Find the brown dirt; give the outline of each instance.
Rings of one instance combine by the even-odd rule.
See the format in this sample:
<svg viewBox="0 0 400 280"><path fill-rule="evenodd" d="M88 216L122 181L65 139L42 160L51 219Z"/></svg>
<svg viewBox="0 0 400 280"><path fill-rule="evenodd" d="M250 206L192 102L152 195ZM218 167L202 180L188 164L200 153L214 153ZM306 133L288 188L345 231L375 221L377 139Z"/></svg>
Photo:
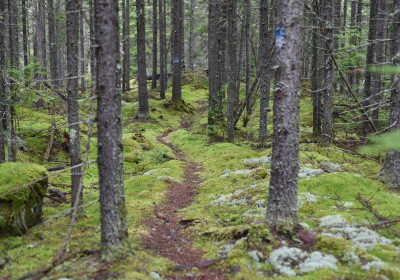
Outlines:
<svg viewBox="0 0 400 280"><path fill-rule="evenodd" d="M172 275L164 275L164 277L172 279L200 279L204 280L219 279L226 279L218 264L209 266L205 264L207 260L203 259L203 251L192 247L191 243L194 239L194 235L187 231L181 231L188 226L178 224L183 219L180 215L180 210L191 204L196 198L195 192L201 181L200 173L204 170L202 166L196 163L188 161L184 153L168 142L168 134L157 138L158 141L171 148L177 159L185 163L185 174L183 183L174 182L170 184L170 188L166 194L166 202L158 205L154 206L154 216L149 218L145 221L145 225L149 227L149 234L142 236L143 242L146 249L152 251L153 254L167 258L180 265ZM186 270L181 266L189 266L198 265L207 267L200 268L198 276L194 277Z"/></svg>

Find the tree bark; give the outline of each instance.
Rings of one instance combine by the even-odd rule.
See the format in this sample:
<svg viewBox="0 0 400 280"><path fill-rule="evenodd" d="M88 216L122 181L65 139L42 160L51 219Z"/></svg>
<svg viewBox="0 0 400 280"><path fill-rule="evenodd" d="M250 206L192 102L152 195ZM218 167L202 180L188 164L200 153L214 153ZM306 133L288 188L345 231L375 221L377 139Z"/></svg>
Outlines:
<svg viewBox="0 0 400 280"><path fill-rule="evenodd" d="M370 111L369 105L371 104L369 100L372 94L370 94L376 91L372 88L373 84L371 82L372 78L372 74L368 67L373 66L374 60L375 47L376 31L376 26L377 20L376 20L378 5L377 7L378 1L376 0L370 0L370 16L369 23L368 40L369 44L367 48L366 61L366 67L364 72L365 74L363 95L364 99L362 103L368 115ZM367 122L366 118L367 117L363 115L362 119L363 123L361 125L361 135L366 136L368 128L370 127Z"/></svg>
<svg viewBox="0 0 400 280"><path fill-rule="evenodd" d="M71 157L71 166L78 165L81 161L80 136L79 118L78 95L78 66L79 54L78 50L79 42L79 34L78 25L79 13L76 12L79 10L78 4L76 0L66 0L66 19L67 63L68 81L67 79L68 109L68 115L70 144L69 149ZM71 206L74 207L79 194L80 198L80 206L82 203L82 193L78 194L78 191L81 174L81 167L77 167L71 170Z"/></svg>
<svg viewBox="0 0 400 280"><path fill-rule="evenodd" d="M386 20L386 5L385 0L379 0L377 19L377 24L376 39L379 40L376 45L376 64L380 66L383 62L383 51L384 43L383 41L385 33L384 31ZM378 72L373 75L374 79L374 96L372 99L374 104L373 108L372 119L376 127L378 128L379 112L379 103L381 99L380 97L381 85L381 73Z"/></svg>
<svg viewBox="0 0 400 280"><path fill-rule="evenodd" d="M124 47L124 53L123 57L124 61L123 62L125 66L126 71L124 72L125 82L125 89L126 91L130 91L130 4L129 0L126 0L125 15L125 40L123 45Z"/></svg>
<svg viewBox="0 0 400 280"><path fill-rule="evenodd" d="M270 71L269 50L271 45L269 36L268 23L269 19L268 16L269 10L268 4L269 0L260 0L260 12L259 16L260 18L259 22L260 26L259 28L260 32L260 48L259 52L260 74L260 114L259 133L258 146L262 148L265 144L267 135L267 122L269 102L270 92Z"/></svg>
<svg viewBox="0 0 400 280"><path fill-rule="evenodd" d="M9 15L8 13L9 21L9 54L10 67L15 70L20 70L19 59L19 41L18 20L17 22L18 14L18 9L16 0L9 0L8 5ZM14 82L10 81L10 94L7 99L7 107L6 113L8 120L7 119L8 151L8 161L13 162L17 162L17 149L15 129L15 122L14 117L15 115L14 104L16 97L16 91Z"/></svg>
<svg viewBox="0 0 400 280"><path fill-rule="evenodd" d="M128 238L123 173L123 151L122 128L122 116L120 82L120 54L119 31L118 0L95 0L95 27L98 43L101 47L96 48L97 72L96 82L97 96L98 154L100 199L101 222L101 259L107 262L115 258L124 253ZM137 1L140 2L138 12L143 10L143 1Z"/></svg>
<svg viewBox="0 0 400 280"><path fill-rule="evenodd" d="M22 16L23 36L23 49L24 67L26 68L28 65L28 41L27 22L27 14L26 1L24 0L22 0ZM29 74L27 69L25 69L25 73L25 74L27 78ZM27 79L25 85L27 87L29 83Z"/></svg>
<svg viewBox="0 0 400 280"><path fill-rule="evenodd" d="M125 0L122 0L121 3L122 16L121 20L122 24L122 43L121 43L123 51L123 55L122 72L122 93L126 92L126 76L125 74L127 70L127 65L125 62L125 52L126 48L125 43L127 33L126 32L126 13Z"/></svg>
<svg viewBox="0 0 400 280"><path fill-rule="evenodd" d="M55 20L55 11L54 7L53 0L47 0L48 8L48 35L49 39L50 61L50 73L52 81L51 82L52 86L56 88L58 87L58 82L59 77L58 72L58 68L57 51L58 47L56 44L56 28L55 30L56 25Z"/></svg>
<svg viewBox="0 0 400 280"><path fill-rule="evenodd" d="M250 29L251 7L251 0L244 0L244 4L245 26L245 52L246 50L245 57L245 88L246 96L250 94L251 82L251 58ZM248 120L251 114L252 105L251 102L248 102L246 108L246 121ZM245 122L245 127L247 125L247 121Z"/></svg>
<svg viewBox="0 0 400 280"><path fill-rule="evenodd" d="M319 138L321 134L321 108L322 110L321 101L321 92L320 85L318 63L319 65L319 38L318 34L319 26L319 22L317 17L314 17L312 21L314 27L312 35L312 50L311 73L311 85L313 108L313 130L315 138ZM314 0L314 4L319 0ZM315 8L318 5L314 5Z"/></svg>
<svg viewBox="0 0 400 280"><path fill-rule="evenodd" d="M273 125L274 129L271 162L271 175L267 206L266 221L270 227L283 234L292 235L293 231L297 226L298 222L297 215L297 188L299 164L299 127L300 117L299 113L300 101L300 78L301 66L300 59L301 55L302 21L302 0L281 0L277 8L277 15L278 27L276 30L276 46L275 63L278 67L275 72L274 111L274 116Z"/></svg>
<svg viewBox="0 0 400 280"><path fill-rule="evenodd" d="M139 103L139 108L136 117L140 119L141 118L148 118L150 115L149 111L149 107L147 87L146 62L146 57L145 34L145 5L144 0L136 0L137 22L137 51L138 73L138 81Z"/></svg>
<svg viewBox="0 0 400 280"><path fill-rule="evenodd" d="M95 52L93 46L95 45L95 41L94 36L95 38L94 29L94 17L93 4L93 0L89 0L89 15L90 35L90 51L89 49L90 55L90 70L92 82L94 82L95 76Z"/></svg>
<svg viewBox="0 0 400 280"><path fill-rule="evenodd" d="M333 112L332 110L333 106L332 101L333 89L332 85L333 79L333 62L331 56L332 49L333 45L333 32L332 28L334 24L332 17L334 13L334 0L325 0L324 5L325 32L325 39L331 50L325 49L325 54L324 77L325 75L323 97L324 97L323 110L323 114L322 135L321 142L324 144L329 144L332 142L333 130Z"/></svg>
<svg viewBox="0 0 400 280"><path fill-rule="evenodd" d="M189 45L189 66L191 71L193 72L194 70L194 57L193 53L195 44L194 37L194 0L190 0L190 26Z"/></svg>
<svg viewBox="0 0 400 280"><path fill-rule="evenodd" d="M160 99L165 99L165 52L164 31L164 19L163 4L163 0L158 0L159 6L159 27L160 33L159 31L160 57Z"/></svg>
<svg viewBox="0 0 400 280"><path fill-rule="evenodd" d="M227 67L226 63L227 53L227 7L227 1L222 1L221 5L220 18L219 16L220 36L220 42L219 47L220 57L219 62L220 60L221 81L222 84L227 84Z"/></svg>
<svg viewBox="0 0 400 280"><path fill-rule="evenodd" d="M182 67L181 65L182 61L182 57L181 53L182 49L181 42L181 19L180 21L181 16L180 11L181 13L181 0L172 0L172 8L171 12L172 26L172 58L173 56L172 63L173 72L172 91L172 103L177 104L181 103L182 99L181 94L181 73Z"/></svg>
<svg viewBox="0 0 400 280"><path fill-rule="evenodd" d="M236 106L238 105L238 101L236 97L237 88L236 84L237 70L237 29L236 25L237 11L237 0L226 0L227 10L228 31L227 38L229 43L228 46L228 57L227 78L228 82L227 93L227 126L228 142L234 142L234 122Z"/></svg>
<svg viewBox="0 0 400 280"><path fill-rule="evenodd" d="M153 60L152 84L151 89L155 89L157 86L157 35L158 31L157 19L157 0L153 0L153 44L152 48Z"/></svg>
<svg viewBox="0 0 400 280"><path fill-rule="evenodd" d="M80 0L79 11L80 9L79 16L79 25L80 49L80 70L81 80L80 84L82 92L83 91L85 91L85 81L84 77L85 73L85 58L84 39L84 29L83 22L84 24L83 18L83 14L84 12L82 11L83 7L83 0Z"/></svg>
<svg viewBox="0 0 400 280"><path fill-rule="evenodd" d="M5 112L3 111L5 107L3 104L7 102L7 96L6 92L8 91L7 86L8 88L7 81L7 70L5 40L5 31L6 33L5 22L6 13L5 6L5 0L0 0L0 15L3 20L0 20L0 100L1 104L0 109L0 164L6 162L5 147L5 141L3 127L3 121Z"/></svg>
<svg viewBox="0 0 400 280"><path fill-rule="evenodd" d="M209 98L208 121L208 127L210 134L214 134L214 127L216 115L215 109L217 100L219 76L218 69L219 71L218 62L218 41L217 34L218 36L219 1L217 0L212 0L209 2L208 25L208 60L209 70L208 74L209 78Z"/></svg>
<svg viewBox="0 0 400 280"><path fill-rule="evenodd" d="M45 32L45 16L44 18L45 12L44 14L45 5L44 0L38 0L38 4L37 25L37 30L36 34L37 42L37 58L41 68L39 71L37 78L38 80L38 88L39 88L42 82L46 77L45 73L46 69L46 53Z"/></svg>

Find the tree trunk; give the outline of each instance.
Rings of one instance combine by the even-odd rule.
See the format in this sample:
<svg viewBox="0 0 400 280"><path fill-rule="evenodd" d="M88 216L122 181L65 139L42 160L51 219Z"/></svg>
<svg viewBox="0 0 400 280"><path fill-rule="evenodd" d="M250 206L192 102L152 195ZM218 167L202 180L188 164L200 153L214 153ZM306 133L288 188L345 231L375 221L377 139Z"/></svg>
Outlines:
<svg viewBox="0 0 400 280"><path fill-rule="evenodd" d="M66 27L67 35L66 33L67 51L67 66L68 78L67 82L68 114L70 144L69 149L71 157L71 166L78 165L81 161L80 136L78 97L78 63L79 55L78 51L79 39L78 21L79 17L79 13L76 12L79 10L78 4L76 0L66 0ZM80 166L75 168L71 170L71 206L74 207L79 194L80 198L80 206L82 203L82 193L78 194L79 183L82 175Z"/></svg>
<svg viewBox="0 0 400 280"><path fill-rule="evenodd" d="M367 115L370 111L369 105L371 104L369 99L375 90L371 88L373 85L371 82L372 78L372 74L368 67L373 66L374 60L375 47L376 31L376 26L377 20L376 20L378 5L378 0L370 0L370 16L369 23L368 40L369 44L367 48L366 61L365 75L363 95L364 99L362 103L364 107ZM364 114L362 118L361 129L361 135L365 136L367 135L367 131L370 126L365 115Z"/></svg>
<svg viewBox="0 0 400 280"><path fill-rule="evenodd" d="M314 27L312 35L312 50L311 73L311 85L313 108L313 130L315 138L319 138L321 134L321 93L319 77L319 71L318 67L319 61L319 31L318 33L319 27L319 21L317 17L313 17L313 25ZM314 0L315 4L318 0Z"/></svg>
<svg viewBox="0 0 400 280"><path fill-rule="evenodd" d="M194 0L190 0L190 24L189 51L189 66L191 71L193 72L194 70L194 59L193 54L195 42L194 39L194 35L193 31L194 27Z"/></svg>
<svg viewBox="0 0 400 280"><path fill-rule="evenodd" d="M376 47L376 63L379 67L383 62L383 51L384 43L382 40L384 39L384 29L386 21L386 5L385 0L379 0L378 12L377 17L377 26L376 39L381 41L378 41ZM379 103L381 99L380 97L381 85L381 73L379 72L374 74L374 97L372 98L374 105L374 109L372 115L372 119L376 127L378 128L379 112Z"/></svg>
<svg viewBox="0 0 400 280"><path fill-rule="evenodd" d="M229 43L228 46L228 58L227 77L228 81L227 94L227 126L228 142L234 142L234 122L236 107L238 105L238 101L236 97L237 88L236 84L237 70L237 33L236 20L237 16L236 12L237 8L237 0L229 0L227 2L228 33L227 38Z"/></svg>
<svg viewBox="0 0 400 280"><path fill-rule="evenodd" d="M146 62L146 57L145 34L145 5L144 0L136 0L137 22L137 52L138 74L138 82L139 104L139 108L136 117L140 119L141 118L148 118L150 115L149 111L149 107L147 87Z"/></svg>
<svg viewBox="0 0 400 280"><path fill-rule="evenodd" d="M18 14L18 9L16 0L8 0L9 20L9 49L10 55L9 59L10 63L10 67L15 70L20 70L19 59L19 41L18 20L17 22ZM7 105L8 109L6 114L9 116L7 121L8 143L8 160L11 162L17 162L17 150L15 128L15 122L14 117L15 115L14 104L16 97L15 86L14 82L10 81L10 95L7 100Z"/></svg>
<svg viewBox="0 0 400 280"><path fill-rule="evenodd" d="M325 57L324 74L325 78L324 83L324 90L323 94L324 98L323 109L323 114L322 135L321 142L324 144L329 144L333 141L331 139L333 135L333 114L332 110L333 106L332 101L333 90L332 86L333 76L333 64L331 56L331 51L325 48ZM325 32L325 38L332 51L333 43L333 25L334 23L332 17L334 13L334 0L325 0L324 5Z"/></svg>
<svg viewBox="0 0 400 280"><path fill-rule="evenodd" d="M52 86L56 88L58 87L58 82L59 77L58 73L57 52L56 38L55 37L56 33L55 26L56 28L55 17L55 11L53 3L53 0L47 0L48 8L48 35L49 39L50 61L50 72L52 81L51 82Z"/></svg>
<svg viewBox="0 0 400 280"><path fill-rule="evenodd" d="M245 88L246 96L250 94L251 80L251 58L250 29L251 7L251 0L246 0L244 1L245 23L245 44L246 48L245 59ZM249 101L246 105L246 119L248 120L251 114L252 105ZM247 123L247 121L245 125L246 127Z"/></svg>
<svg viewBox="0 0 400 280"><path fill-rule="evenodd" d="M395 189L400 190L400 150L389 150L386 154L385 161L379 174L380 178L387 182L388 186ZM395 80L391 94L391 107L389 117L389 121L390 131L395 131L400 129L400 83L399 79L395 79ZM393 52L394 51L393 65L399 67L400 67L400 56L398 55L400 52L400 13L396 12L393 19L394 32L394 36L393 40L394 44ZM400 11L400 0L394 0L394 11Z"/></svg>
<svg viewBox="0 0 400 280"><path fill-rule="evenodd" d="M44 11L45 7L44 0L38 0L38 4L37 25L37 58L39 63L41 67L38 74L38 88L39 88L43 80L44 78L45 80L46 75L44 74L46 70L46 55L45 34L45 19L44 15L45 15Z"/></svg>
<svg viewBox="0 0 400 280"><path fill-rule="evenodd" d="M94 82L95 76L95 52L93 46L95 45L94 22L94 17L93 4L93 0L89 0L89 10L90 8L89 15L90 35L90 70L92 82Z"/></svg>
<svg viewBox="0 0 400 280"><path fill-rule="evenodd" d="M151 89L155 89L157 86L157 30L157 0L153 0L153 44L152 49L153 59L153 63L152 68L153 66L152 79L152 84Z"/></svg>
<svg viewBox="0 0 400 280"><path fill-rule="evenodd" d="M227 49L227 1L222 1L221 4L221 8L219 20L220 32L220 43L219 45L220 59L221 83L223 84L227 84L227 64L226 66Z"/></svg>
<svg viewBox="0 0 400 280"><path fill-rule="evenodd" d="M164 30L164 19L163 4L163 0L159 0L159 26L160 34L159 32L160 50L160 99L165 99L165 62L165 51Z"/></svg>
<svg viewBox="0 0 400 280"><path fill-rule="evenodd" d="M180 35L181 27L180 28L181 20L180 21L181 16L180 14L181 10L180 6L181 4L181 0L172 0L172 8L171 12L172 26L173 30L171 31L172 35L172 58L173 56L172 63L173 70L172 93L172 103L177 104L181 103L182 98L181 97L181 69L182 69L181 65L182 61L181 52L182 48L181 43L181 33Z"/></svg>
<svg viewBox="0 0 400 280"><path fill-rule="evenodd" d="M122 128L122 116L120 82L120 54L119 31L118 0L95 0L95 27L98 43L101 47L96 48L97 72L96 82L97 94L98 157L100 198L101 226L101 251L100 256L103 261L109 261L114 259L124 252L125 246L128 240L124 186L123 173L123 151ZM138 1L138 11L143 12L144 8L144 1ZM144 28L143 24L140 28Z"/></svg>
<svg viewBox="0 0 400 280"><path fill-rule="evenodd" d="M273 125L274 129L272 149L271 166L271 175L267 206L266 221L272 229L284 234L292 235L293 231L297 226L298 222L297 215L297 188L299 164L299 127L300 117L299 113L300 101L300 79L301 65L300 60L301 54L302 0L281 0L277 8L277 15L278 27L276 30L276 59L275 63L278 67L275 73L274 110L274 116Z"/></svg>
<svg viewBox="0 0 400 280"><path fill-rule="evenodd" d="M123 0L121 1L122 19L121 18L122 26L122 41L123 57L124 59L122 65L122 93L126 92L126 80L125 82L126 76L125 74L127 70L127 65L125 62L125 51L126 49L125 42L127 34L126 31L126 13L125 0Z"/></svg>
<svg viewBox="0 0 400 280"><path fill-rule="evenodd" d="M84 77L85 73L85 56L84 41L83 14L84 12L82 11L83 7L83 0L80 0L80 4L79 22L80 32L79 30L80 44L80 65L81 85L81 90L84 91L85 91L85 81Z"/></svg>
<svg viewBox="0 0 400 280"><path fill-rule="evenodd" d="M25 0L22 0L22 15L23 35L23 51L24 63L25 71L25 75L27 78L29 74L28 71L27 67L28 65L28 41L27 22L27 11L26 4ZM25 85L27 87L29 83L27 79Z"/></svg>
<svg viewBox="0 0 400 280"><path fill-rule="evenodd" d="M212 0L209 2L208 25L208 60L209 70L208 74L209 78L209 99L208 122L208 127L210 134L214 134L214 127L216 115L215 109L217 100L219 77L218 68L218 40L217 36L218 32L219 5L218 0Z"/></svg>
<svg viewBox="0 0 400 280"><path fill-rule="evenodd" d="M5 38L5 34L6 30L5 25L5 21L0 19L0 100L1 104L0 109L0 164L6 162L5 149L5 143L3 127L3 119L4 113L3 108L6 107L2 105L7 102L7 96L6 92L8 91L7 87L7 68L6 57ZM0 0L0 16L4 19L6 14L5 5L5 0Z"/></svg>
<svg viewBox="0 0 400 280"><path fill-rule="evenodd" d="M268 0L260 0L260 18L259 23L260 40L259 61L260 65L259 69L260 73L260 114L259 133L258 146L262 148L265 144L267 135L267 122L269 102L270 92L270 71L269 50L271 45L269 36L268 27L268 8Z"/></svg>
<svg viewBox="0 0 400 280"><path fill-rule="evenodd" d="M181 71L185 71L185 59L184 44L185 40L184 35L184 0L179 0L179 27L180 33L179 31L180 49L180 63Z"/></svg>
<svg viewBox="0 0 400 280"><path fill-rule="evenodd" d="M357 3L356 0L352 0L351 3L351 9L350 28L351 32L355 32L356 30L355 23ZM351 86L354 86L355 82L355 74L353 73L349 73L349 82ZM356 35L355 37L353 33L350 38L350 45L356 46ZM354 70L355 68L354 66L350 66L349 69L350 70Z"/></svg>
<svg viewBox="0 0 400 280"><path fill-rule="evenodd" d="M124 72L125 82L125 89L126 91L130 91L130 4L129 0L126 0L125 15L125 32L126 32L125 36L125 40L123 45L124 47L124 56L123 54L124 63L126 71Z"/></svg>

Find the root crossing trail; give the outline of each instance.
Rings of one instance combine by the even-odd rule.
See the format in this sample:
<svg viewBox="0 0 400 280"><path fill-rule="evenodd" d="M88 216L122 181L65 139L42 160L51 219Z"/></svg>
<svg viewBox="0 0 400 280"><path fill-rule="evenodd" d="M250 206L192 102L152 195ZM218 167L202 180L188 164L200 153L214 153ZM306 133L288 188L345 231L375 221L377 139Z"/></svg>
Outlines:
<svg viewBox="0 0 400 280"><path fill-rule="evenodd" d="M216 262L208 262L202 258L204 253L200 250L192 247L191 243L194 237L191 233L183 232L184 226L178 223L182 218L179 214L185 211L180 210L191 204L196 198L195 192L201 181L200 174L203 170L202 166L196 163L188 161L184 153L168 142L168 134L165 135L157 138L158 141L171 148L177 159L185 163L185 173L183 183L175 182L171 183L169 189L165 194L167 201L158 205L154 206L154 215L145 220L145 224L149 227L149 234L143 237L143 241L146 249L151 250L153 254L167 258L180 265L175 267L175 272L171 275L164 275L164 277L172 279L199 279L203 280L220 279L225 279L217 263L211 266L209 265ZM187 266L195 266L200 267L200 271L194 273L188 270Z"/></svg>

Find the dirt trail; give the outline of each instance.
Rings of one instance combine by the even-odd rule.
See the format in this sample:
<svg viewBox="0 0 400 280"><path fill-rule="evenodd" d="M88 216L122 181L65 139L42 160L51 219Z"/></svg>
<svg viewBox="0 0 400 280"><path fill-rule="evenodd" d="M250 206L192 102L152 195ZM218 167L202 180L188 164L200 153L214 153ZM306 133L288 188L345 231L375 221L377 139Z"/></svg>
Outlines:
<svg viewBox="0 0 400 280"><path fill-rule="evenodd" d="M180 210L191 204L196 198L195 192L197 188L201 183L200 173L204 170L202 166L196 163L188 161L184 153L168 142L168 134L156 138L158 141L171 148L177 159L185 163L185 173L183 183L176 182L172 182L169 189L166 194L167 201L158 205L154 206L154 215L145 220L145 224L149 227L149 234L143 237L145 248L152 251L154 255L165 257L179 264L175 269L174 275L164 275L165 278L176 279L208 280L215 279L226 279L219 268L218 264L213 265L202 257L204 253L200 250L192 247L191 242L195 239L193 235L187 232L181 232L186 226L179 223L182 219ZM196 265L200 267L200 271L196 273L185 269L185 266L192 266Z"/></svg>

